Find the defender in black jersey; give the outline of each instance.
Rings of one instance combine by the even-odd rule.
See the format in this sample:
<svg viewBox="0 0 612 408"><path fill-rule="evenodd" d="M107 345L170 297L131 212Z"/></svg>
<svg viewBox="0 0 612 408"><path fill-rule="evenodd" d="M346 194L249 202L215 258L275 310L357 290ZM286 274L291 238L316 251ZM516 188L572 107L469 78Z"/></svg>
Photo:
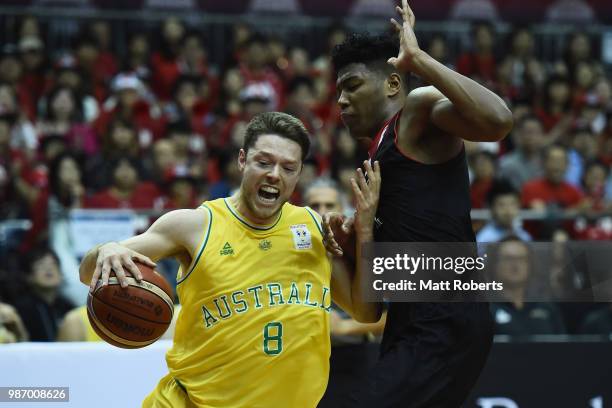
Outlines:
<svg viewBox="0 0 612 408"><path fill-rule="evenodd" d="M475 242L475 236L471 226L468 172L463 141L499 141L508 134L512 126L512 115L502 100L488 89L440 64L419 48L414 32L414 14L404 0L403 6L397 8L403 20L402 24L391 20L400 38L400 46L390 37L351 36L334 50L333 60L337 73L338 103L342 111L342 119L354 138L370 141L370 158L379 162L382 181L373 235L377 242ZM386 408L429 407L458 408L465 400L484 366L492 341L492 323L487 303L390 303L379 360L368 381L347 406ZM381 306L372 303L371 307L354 311L359 321L378 321ZM406 76L414 74L430 85L406 92ZM353 296L362 296L361 276L357 275L353 283ZM341 229L328 219L328 224L336 236L343 234Z"/></svg>

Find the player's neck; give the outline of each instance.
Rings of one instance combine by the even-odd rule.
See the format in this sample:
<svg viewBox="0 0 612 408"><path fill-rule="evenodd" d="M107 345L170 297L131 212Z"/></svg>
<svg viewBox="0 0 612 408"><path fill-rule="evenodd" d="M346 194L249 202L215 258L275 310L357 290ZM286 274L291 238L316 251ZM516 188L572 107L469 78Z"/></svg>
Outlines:
<svg viewBox="0 0 612 408"><path fill-rule="evenodd" d="M229 203L239 215L251 224L255 224L261 226L266 226L274 224L280 216L279 212L273 214L272 216L263 218L257 215L251 210L246 202L246 199L242 193L239 191L227 199Z"/></svg>

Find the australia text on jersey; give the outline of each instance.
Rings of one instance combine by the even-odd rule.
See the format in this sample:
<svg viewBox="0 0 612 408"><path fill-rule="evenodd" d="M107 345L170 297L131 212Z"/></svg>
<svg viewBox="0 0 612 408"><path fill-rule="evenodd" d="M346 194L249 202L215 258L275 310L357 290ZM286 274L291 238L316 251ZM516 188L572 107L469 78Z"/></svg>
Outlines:
<svg viewBox="0 0 612 408"><path fill-rule="evenodd" d="M303 307L320 308L330 314L331 304L330 288L324 286L320 292L313 290L313 284L308 282L302 283L291 282L290 286L276 282L272 282L249 287L243 290L239 290L216 297L207 305L202 306L203 315L206 329L212 327L221 320L225 320L237 315L242 314L265 307Z"/></svg>

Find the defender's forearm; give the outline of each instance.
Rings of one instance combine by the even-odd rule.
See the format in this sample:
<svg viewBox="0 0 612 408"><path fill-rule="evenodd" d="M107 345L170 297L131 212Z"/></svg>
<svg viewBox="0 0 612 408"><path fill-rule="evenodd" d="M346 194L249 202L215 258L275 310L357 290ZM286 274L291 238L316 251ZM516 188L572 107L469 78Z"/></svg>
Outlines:
<svg viewBox="0 0 612 408"><path fill-rule="evenodd" d="M475 81L452 70L440 63L423 51L419 51L411 60L410 69L414 74L419 76L437 89L452 102L453 106L460 115L471 122L478 128L486 132L492 132L502 137L509 132L512 126L512 114L502 99L493 92Z"/></svg>

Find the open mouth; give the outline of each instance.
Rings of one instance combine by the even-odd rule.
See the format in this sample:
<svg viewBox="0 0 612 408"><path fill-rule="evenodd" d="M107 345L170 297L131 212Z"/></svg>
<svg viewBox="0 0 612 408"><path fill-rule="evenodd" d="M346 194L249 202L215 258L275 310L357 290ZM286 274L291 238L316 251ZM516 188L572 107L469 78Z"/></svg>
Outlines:
<svg viewBox="0 0 612 408"><path fill-rule="evenodd" d="M272 204L276 202L280 195L280 191L276 188L268 186L263 186L259 188L258 193L259 200L267 204Z"/></svg>

